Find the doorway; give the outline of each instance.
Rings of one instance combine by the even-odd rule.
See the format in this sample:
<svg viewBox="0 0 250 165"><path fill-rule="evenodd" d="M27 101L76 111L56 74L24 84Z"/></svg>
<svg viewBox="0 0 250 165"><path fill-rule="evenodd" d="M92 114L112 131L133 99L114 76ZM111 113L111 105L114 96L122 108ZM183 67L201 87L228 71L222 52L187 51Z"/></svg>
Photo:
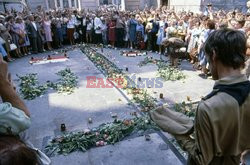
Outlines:
<svg viewBox="0 0 250 165"><path fill-rule="evenodd" d="M161 5L164 6L168 6L168 0L161 0Z"/></svg>
<svg viewBox="0 0 250 165"><path fill-rule="evenodd" d="M99 4L102 5L107 5L112 4L112 0L99 0Z"/></svg>

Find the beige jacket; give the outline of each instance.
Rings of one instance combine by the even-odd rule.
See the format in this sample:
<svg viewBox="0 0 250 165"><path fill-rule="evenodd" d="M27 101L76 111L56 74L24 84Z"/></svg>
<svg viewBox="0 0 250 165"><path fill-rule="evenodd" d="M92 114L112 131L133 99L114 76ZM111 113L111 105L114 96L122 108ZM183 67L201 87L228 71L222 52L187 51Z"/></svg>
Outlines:
<svg viewBox="0 0 250 165"><path fill-rule="evenodd" d="M231 95L226 92L216 91L211 95L200 102L196 112L196 115L194 125L194 132L195 140L190 137L191 129L190 125L191 119L185 118L181 122L178 116L177 118L172 115L168 115L163 118L166 120L162 120L163 111L172 111L166 108L159 108L151 113L151 118L165 131L169 132L174 135L177 140L184 150L188 152L190 157L189 164L194 164L205 165L209 164L218 165L239 165L240 161L240 154L245 150L250 148L250 94L246 85L234 87L230 86L230 89L234 88L236 90L231 90ZM220 85L230 85L244 82L248 84L246 76L242 75L235 77L227 77L220 80L216 81L215 86ZM173 124L173 120L177 120L177 123Z"/></svg>

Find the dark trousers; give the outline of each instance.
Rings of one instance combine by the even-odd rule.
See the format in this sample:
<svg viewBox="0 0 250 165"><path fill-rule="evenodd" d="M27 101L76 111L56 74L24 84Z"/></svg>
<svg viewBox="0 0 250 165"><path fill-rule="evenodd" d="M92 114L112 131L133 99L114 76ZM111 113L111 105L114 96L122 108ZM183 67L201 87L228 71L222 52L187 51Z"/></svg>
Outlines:
<svg viewBox="0 0 250 165"><path fill-rule="evenodd" d="M157 41L157 35L156 37L157 32L152 32L150 33L151 37L151 42L152 50L154 51L158 51L158 47L156 43Z"/></svg>
<svg viewBox="0 0 250 165"><path fill-rule="evenodd" d="M150 51L152 50L152 33L148 33L147 47L147 50Z"/></svg>
<svg viewBox="0 0 250 165"><path fill-rule="evenodd" d="M30 37L30 40L33 53L42 52L43 51L42 48L42 42L40 37Z"/></svg>
<svg viewBox="0 0 250 165"><path fill-rule="evenodd" d="M101 44L102 42L102 33L98 34L95 33L95 43L97 44Z"/></svg>
<svg viewBox="0 0 250 165"><path fill-rule="evenodd" d="M86 42L86 29L87 27L86 26L82 26L82 30L81 28L82 32L81 37L83 42Z"/></svg>
<svg viewBox="0 0 250 165"><path fill-rule="evenodd" d="M123 41L124 35L124 29L122 28L116 28L116 46L120 48L124 46L124 39Z"/></svg>

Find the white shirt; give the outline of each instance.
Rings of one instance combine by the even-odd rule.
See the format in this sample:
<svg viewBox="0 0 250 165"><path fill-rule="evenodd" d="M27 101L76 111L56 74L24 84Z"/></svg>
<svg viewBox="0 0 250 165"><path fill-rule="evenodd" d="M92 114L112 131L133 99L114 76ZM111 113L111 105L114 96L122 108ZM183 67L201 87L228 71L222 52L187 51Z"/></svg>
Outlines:
<svg viewBox="0 0 250 165"><path fill-rule="evenodd" d="M94 25L95 33L97 34L101 34L102 33L101 29L102 25L102 22L100 18L96 17L95 17L94 21Z"/></svg>
<svg viewBox="0 0 250 165"><path fill-rule="evenodd" d="M83 18L83 26L86 26L86 18Z"/></svg>
<svg viewBox="0 0 250 165"><path fill-rule="evenodd" d="M35 22L31 22L36 31L37 31L37 27Z"/></svg>
<svg viewBox="0 0 250 165"><path fill-rule="evenodd" d="M87 26L87 30L92 30L93 26L93 25L92 21L88 23Z"/></svg>
<svg viewBox="0 0 250 165"><path fill-rule="evenodd" d="M75 19L71 18L68 22L67 24L67 28L75 28Z"/></svg>

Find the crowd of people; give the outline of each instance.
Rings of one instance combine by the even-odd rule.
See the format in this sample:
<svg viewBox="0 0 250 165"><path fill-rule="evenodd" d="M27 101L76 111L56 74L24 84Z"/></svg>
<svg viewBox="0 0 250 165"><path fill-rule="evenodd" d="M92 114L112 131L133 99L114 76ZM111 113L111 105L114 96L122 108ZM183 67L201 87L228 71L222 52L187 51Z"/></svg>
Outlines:
<svg viewBox="0 0 250 165"><path fill-rule="evenodd" d="M169 49L165 49L164 41L175 37L182 40L191 63L198 64L197 69L201 69L206 76L209 69L213 78L216 82L213 91L199 103L196 113L195 122L191 119L170 110L159 107L149 115L164 131L173 134L182 148L189 153L189 164L240 164L240 157L242 156L241 164L244 164L244 156L250 149L248 125L249 126L250 87L250 83L245 75L241 72L246 60L245 55L250 55L250 43L247 38L250 34L250 14L245 14L236 10L229 12L221 11L213 11L211 3L203 13L196 13L184 11L176 12L165 7L145 9L141 11L119 11L114 8L102 7L95 11L80 11L68 9L57 11L53 10L46 12L40 8L32 14L27 10L21 13L13 12L0 13L0 96L3 102L0 106L0 164L6 165L13 164L46 164L51 164L50 159L30 143L24 132L30 127L30 112L16 92L11 80L6 61L11 61L15 58L59 48L66 44L87 43L101 44L121 48L128 48L152 51L162 54L168 54ZM193 132L196 139L190 137Z"/></svg>
<svg viewBox="0 0 250 165"><path fill-rule="evenodd" d="M203 49L203 45L210 33L215 29L223 28L227 27L240 30L248 35L250 34L250 14L245 14L237 10L228 12L221 10L217 11L213 11L213 7L210 3L204 12L196 13L184 11L175 12L169 9L165 6L158 8L146 8L142 11L120 11L113 7L99 7L99 9L94 11L84 10L79 11L71 9L57 10L51 10L46 12L39 7L36 12L32 13L27 10L21 13L13 12L1 13L0 18L0 52L8 62L16 58L32 53L32 54L62 47L64 44L89 43L109 45L113 47L146 50L163 54L166 53L163 43L164 40L173 37L181 38L186 44L186 51L190 57L191 64L199 61L198 69L202 69L204 74L208 74L207 63Z"/></svg>

